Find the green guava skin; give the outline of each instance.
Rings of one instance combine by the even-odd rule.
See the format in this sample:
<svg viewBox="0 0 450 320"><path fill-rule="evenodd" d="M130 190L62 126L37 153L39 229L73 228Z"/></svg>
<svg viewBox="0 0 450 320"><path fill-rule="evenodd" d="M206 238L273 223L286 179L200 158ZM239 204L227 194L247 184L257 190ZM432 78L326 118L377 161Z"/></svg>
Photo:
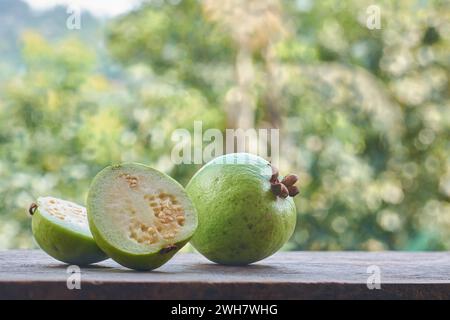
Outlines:
<svg viewBox="0 0 450 320"><path fill-rule="evenodd" d="M35 239L41 249L54 258L64 263L83 266L102 261L108 258L106 254L97 246L92 235L88 232L69 225L58 219L40 212L39 207L34 213L32 219L32 232Z"/></svg>
<svg viewBox="0 0 450 320"><path fill-rule="evenodd" d="M137 254L125 251L111 245L101 234L95 226L91 226L91 230L97 243L102 250L108 253L111 258L122 266L139 271L148 271L156 269L163 265L173 257L185 244L189 242L190 238L175 244L175 249L165 253L161 252L157 252L149 254Z"/></svg>
<svg viewBox="0 0 450 320"><path fill-rule="evenodd" d="M107 167L100 171L93 180L88 194L87 203L87 213L90 229L97 244L108 256L121 265L128 268L140 271L148 271L153 270L161 266L171 259L180 249L190 241L192 235L174 244L174 248L167 252L163 250L147 254L138 254L131 252L125 251L110 244L110 243L102 234L97 227L94 219L95 203L96 199L98 198L96 186L114 170L124 167L143 166L161 175L165 178L180 186L181 190L183 187L178 182L167 175L152 168L139 164L132 163L128 164L125 164ZM195 224L194 231L197 226L197 224Z"/></svg>
<svg viewBox="0 0 450 320"><path fill-rule="evenodd" d="M294 231L296 222L296 210L294 201L291 197L285 198L276 197L271 191L270 184L271 167L269 162L259 157L244 153L230 154L214 159L197 172L188 184L186 190L197 208L199 224L191 243L200 253L213 262L228 265L246 265L263 259L275 253L288 241Z"/></svg>

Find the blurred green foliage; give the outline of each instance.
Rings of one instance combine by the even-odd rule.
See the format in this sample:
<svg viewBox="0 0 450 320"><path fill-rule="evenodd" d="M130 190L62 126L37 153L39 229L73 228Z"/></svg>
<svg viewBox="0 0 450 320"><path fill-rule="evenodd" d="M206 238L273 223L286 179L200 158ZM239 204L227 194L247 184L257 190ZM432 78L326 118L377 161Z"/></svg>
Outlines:
<svg viewBox="0 0 450 320"><path fill-rule="evenodd" d="M261 19L242 1L231 0L222 2L184 0L180 1L151 1L135 11L109 22L104 35L108 51L120 66L120 71L113 76L104 72L96 48L73 34L53 42L37 32L29 31L21 34L21 57L23 66L0 86L0 248L33 247L26 209L36 196L52 195L83 203L91 179L103 166L123 161L136 161L149 164L171 174L184 185L199 166L173 165L170 160L172 131L177 128L192 129L194 120L203 120L203 129L231 127L228 105L233 88L239 88L237 55L247 51L251 60L253 79L248 94L253 102L254 127L279 126L282 133L281 173L296 172L300 175L301 196L296 198L299 218L296 232L285 249L343 250L348 249L374 250L389 249L418 250L441 250L450 248L450 4L445 1L379 1L381 12L381 30L371 30L366 27L368 1L267 1L267 9Z"/></svg>

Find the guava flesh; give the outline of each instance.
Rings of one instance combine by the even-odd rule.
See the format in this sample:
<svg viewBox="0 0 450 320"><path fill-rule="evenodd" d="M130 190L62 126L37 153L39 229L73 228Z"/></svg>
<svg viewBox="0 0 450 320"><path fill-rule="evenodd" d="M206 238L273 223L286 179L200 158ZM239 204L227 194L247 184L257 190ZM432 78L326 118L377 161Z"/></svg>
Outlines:
<svg viewBox="0 0 450 320"><path fill-rule="evenodd" d="M65 263L78 265L80 266L98 262L107 259L106 255L96 244L89 229L86 212L85 208L74 203L67 201L51 197L42 197L37 199L37 206L32 217L32 232L35 239L41 249L54 258Z"/></svg>
<svg viewBox="0 0 450 320"><path fill-rule="evenodd" d="M270 181L271 167L270 163L259 157L244 153L230 154L214 159L197 172L187 186L186 190L197 208L199 223L197 230L191 241L192 245L209 260L222 264L237 265L243 265L252 263L268 257L280 249L292 235L296 222L296 207L291 197L285 199L275 196L271 191Z"/></svg>
<svg viewBox="0 0 450 320"><path fill-rule="evenodd" d="M113 259L120 264L126 267L139 270L153 270L166 262L189 241L197 226L197 216L195 208L181 185L170 177L154 169L144 165L134 163L106 167L95 177L89 191L87 205L89 224L97 244Z"/></svg>

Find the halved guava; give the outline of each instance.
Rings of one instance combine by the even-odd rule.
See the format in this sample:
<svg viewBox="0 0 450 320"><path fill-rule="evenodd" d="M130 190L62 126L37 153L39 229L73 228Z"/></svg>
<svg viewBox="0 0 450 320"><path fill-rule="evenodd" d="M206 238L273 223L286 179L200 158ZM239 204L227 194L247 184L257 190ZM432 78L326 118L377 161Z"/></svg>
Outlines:
<svg viewBox="0 0 450 320"><path fill-rule="evenodd" d="M186 189L198 212L199 226L191 241L192 245L202 254L211 261L223 264L234 265L243 265L252 263L265 258L276 252L286 243L293 233L296 223L296 208L292 197L298 194L298 189L295 185L298 176L288 175L279 181L278 172L267 160L255 155L244 153L236 153L219 157L209 162L196 173L188 184Z"/></svg>
<svg viewBox="0 0 450 320"><path fill-rule="evenodd" d="M89 191L87 203L88 217L90 228L99 247L118 263L126 267L138 270L149 270L157 268L166 262L190 240L197 226L197 216L195 208L181 185L170 177L150 167L141 164L131 163L106 167L94 179Z"/></svg>
<svg viewBox="0 0 450 320"><path fill-rule="evenodd" d="M56 259L69 264L86 265L104 260L108 257L96 244L89 229L86 210L84 207L71 202L51 197L39 197L37 203L30 206L30 214L32 214L32 232L37 243L46 253Z"/></svg>

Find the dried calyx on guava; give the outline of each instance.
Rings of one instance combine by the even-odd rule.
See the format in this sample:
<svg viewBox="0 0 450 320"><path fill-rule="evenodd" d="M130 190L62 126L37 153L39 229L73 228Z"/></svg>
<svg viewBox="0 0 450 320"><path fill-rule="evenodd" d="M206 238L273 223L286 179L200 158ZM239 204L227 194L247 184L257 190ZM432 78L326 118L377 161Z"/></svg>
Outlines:
<svg viewBox="0 0 450 320"><path fill-rule="evenodd" d="M294 185L298 180L298 176L294 174L290 174L286 176L280 181L279 178L279 173L277 168L271 165L271 172L272 172L270 180L271 188L272 193L277 196L284 198L287 198L288 196L295 197L299 192L298 187Z"/></svg>
<svg viewBox="0 0 450 320"><path fill-rule="evenodd" d="M89 191L87 205L89 224L97 244L113 259L120 264L126 267L139 270L149 270L157 268L166 262L190 240L197 226L197 216L195 208L181 185L169 176L145 165L133 163L106 167L94 179Z"/></svg>
<svg viewBox="0 0 450 320"><path fill-rule="evenodd" d="M297 176L291 174L284 177L279 177L278 170L267 161L255 155L244 153L236 153L219 157L209 162L196 173L187 186L186 189L198 212L199 226L191 242L198 251L211 261L223 264L236 265L243 265L258 261L271 255L280 249L288 240L294 231L296 222L296 208L292 197L298 194L298 188L294 185L297 181Z"/></svg>
<svg viewBox="0 0 450 320"><path fill-rule="evenodd" d="M29 207L29 212L32 217L32 232L35 239L41 249L54 258L58 260L69 264L86 265L104 260L107 258L106 254L97 246L89 229L86 211L84 207L71 202L51 197L41 197Z"/></svg>

